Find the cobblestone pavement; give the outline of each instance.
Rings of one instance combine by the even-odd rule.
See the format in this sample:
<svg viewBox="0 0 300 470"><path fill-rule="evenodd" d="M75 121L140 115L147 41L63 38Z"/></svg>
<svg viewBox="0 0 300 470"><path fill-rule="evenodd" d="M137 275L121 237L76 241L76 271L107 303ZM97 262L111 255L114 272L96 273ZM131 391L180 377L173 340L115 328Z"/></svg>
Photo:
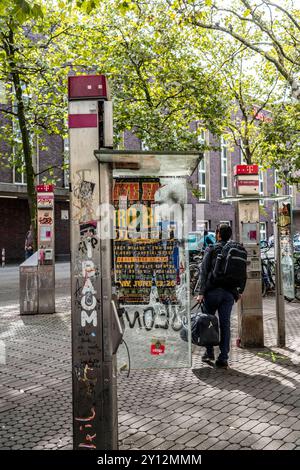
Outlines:
<svg viewBox="0 0 300 470"><path fill-rule="evenodd" d="M276 330L274 299L269 299L264 302L265 343L269 347L262 350L247 350L236 348L235 343L236 320L233 321L232 349L229 370L217 370L201 362L199 350L193 354L193 368L162 370L132 371L128 379L126 371L119 375L119 429L120 449L265 449L300 449L300 304L287 304L287 346L284 350L274 347ZM0 308L0 449L70 449L72 445L70 307L69 298L59 298L56 303L58 312L54 315L27 316L19 317L17 304Z"/></svg>

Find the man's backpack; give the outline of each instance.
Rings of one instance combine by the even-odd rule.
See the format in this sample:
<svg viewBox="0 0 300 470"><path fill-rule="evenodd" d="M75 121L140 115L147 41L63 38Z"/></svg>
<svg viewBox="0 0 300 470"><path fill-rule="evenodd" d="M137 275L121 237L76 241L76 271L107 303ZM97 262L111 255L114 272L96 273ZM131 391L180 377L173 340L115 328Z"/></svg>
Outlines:
<svg viewBox="0 0 300 470"><path fill-rule="evenodd" d="M230 289L238 289L242 292L244 289L247 277L247 252L243 245L237 242L229 241L222 248L221 246L215 249L217 250L215 263L212 267L210 282L214 285Z"/></svg>

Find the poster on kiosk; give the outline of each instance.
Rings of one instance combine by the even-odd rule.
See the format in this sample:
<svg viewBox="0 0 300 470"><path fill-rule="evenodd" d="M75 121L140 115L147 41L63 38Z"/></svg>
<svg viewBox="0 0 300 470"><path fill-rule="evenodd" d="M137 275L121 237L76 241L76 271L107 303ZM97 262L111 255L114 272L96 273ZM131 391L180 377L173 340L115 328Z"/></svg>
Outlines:
<svg viewBox="0 0 300 470"><path fill-rule="evenodd" d="M129 348L131 368L163 368L188 367L191 363L191 343L183 341L180 334L183 328L189 329L190 315L188 243L186 243L188 226L186 222L187 182L185 176L172 176L172 168L176 167L175 156L169 159L170 167L166 164L167 159L161 155L151 156L156 171L151 171L150 166L144 171L137 172L122 170L114 170L113 206L115 211L113 253L114 251L114 281L119 302L124 312L123 316L125 325L124 338ZM125 346L121 345L118 352L118 361L120 365L128 361ZM147 154L140 157L147 160Z"/></svg>

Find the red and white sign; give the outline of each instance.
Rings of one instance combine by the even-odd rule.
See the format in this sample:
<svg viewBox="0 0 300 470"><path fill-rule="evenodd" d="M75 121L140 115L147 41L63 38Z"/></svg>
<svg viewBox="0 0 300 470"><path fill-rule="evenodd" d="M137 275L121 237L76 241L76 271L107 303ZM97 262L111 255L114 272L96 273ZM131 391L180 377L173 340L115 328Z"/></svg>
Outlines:
<svg viewBox="0 0 300 470"><path fill-rule="evenodd" d="M239 186L257 186L258 188L259 184L258 180L237 180L236 185Z"/></svg>
<svg viewBox="0 0 300 470"><path fill-rule="evenodd" d="M68 119L68 124L70 129L73 128L97 128L98 126L98 117L96 113L90 114L69 114Z"/></svg>
<svg viewBox="0 0 300 470"><path fill-rule="evenodd" d="M259 178L258 174L250 174L246 173L248 174L239 174L235 176L235 183L236 191L238 195L257 195L259 191Z"/></svg>
<svg viewBox="0 0 300 470"><path fill-rule="evenodd" d="M38 193L37 196L37 207L40 208L53 208L54 200L54 195L50 193Z"/></svg>
<svg viewBox="0 0 300 470"><path fill-rule="evenodd" d="M234 175L250 175L248 174L258 175L259 173L259 169L258 165L255 164L251 165L245 165L239 164L241 165L236 165L234 168Z"/></svg>
<svg viewBox="0 0 300 470"><path fill-rule="evenodd" d="M72 76L68 77L68 90L69 100L80 99L86 99L93 98L97 99L101 98L108 99L108 89L106 77L103 75L83 75L79 76Z"/></svg>
<svg viewBox="0 0 300 470"><path fill-rule="evenodd" d="M39 194L39 192L53 192L54 190L54 185L52 184L40 184L42 185L38 185L36 186L36 190Z"/></svg>

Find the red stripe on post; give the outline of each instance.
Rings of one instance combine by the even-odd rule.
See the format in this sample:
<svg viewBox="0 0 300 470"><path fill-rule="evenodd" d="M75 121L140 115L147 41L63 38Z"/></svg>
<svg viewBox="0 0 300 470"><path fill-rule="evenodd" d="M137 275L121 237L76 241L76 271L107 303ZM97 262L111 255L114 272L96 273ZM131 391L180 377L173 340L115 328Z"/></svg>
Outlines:
<svg viewBox="0 0 300 470"><path fill-rule="evenodd" d="M238 180L237 182L237 186L258 186L259 184L259 182L255 180Z"/></svg>
<svg viewBox="0 0 300 470"><path fill-rule="evenodd" d="M98 126L98 123L97 114L70 114L68 118L69 128L93 128Z"/></svg>

